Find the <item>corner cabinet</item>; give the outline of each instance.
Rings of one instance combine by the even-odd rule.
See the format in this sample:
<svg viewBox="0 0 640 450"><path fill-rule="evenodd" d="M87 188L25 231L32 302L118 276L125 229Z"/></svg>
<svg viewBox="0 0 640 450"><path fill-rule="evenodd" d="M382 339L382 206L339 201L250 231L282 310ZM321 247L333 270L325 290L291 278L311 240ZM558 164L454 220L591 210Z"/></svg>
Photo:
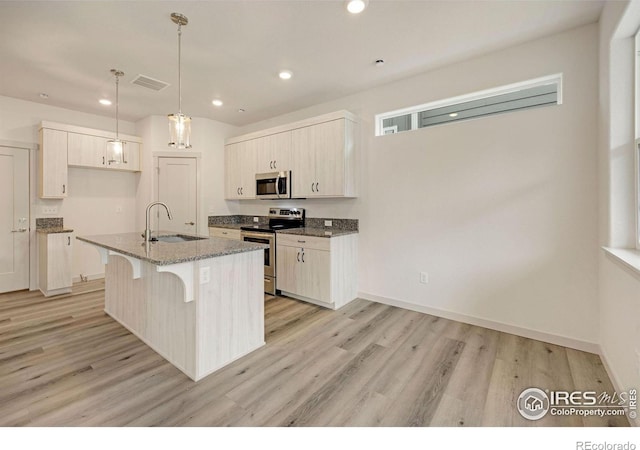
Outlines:
<svg viewBox="0 0 640 450"><path fill-rule="evenodd" d="M39 273L39 288L46 297L71 292L72 286L72 262L73 232L62 232L60 233L38 233Z"/></svg>
<svg viewBox="0 0 640 450"><path fill-rule="evenodd" d="M42 128L39 134L38 168L39 180L39 197L46 199L61 199L67 197L68 193L67 147L67 133L63 131Z"/></svg>
<svg viewBox="0 0 640 450"><path fill-rule="evenodd" d="M277 282L277 289L286 295L333 309L337 309L357 298L357 234L326 238L283 234L279 233L276 238L277 254L276 264Z"/></svg>
<svg viewBox="0 0 640 450"><path fill-rule="evenodd" d="M238 200L255 198L255 174L291 170L292 189L292 198L323 198L356 197L356 147L357 124L355 116L345 110L234 138L228 140L225 149L225 165L226 199Z"/></svg>
<svg viewBox="0 0 640 450"><path fill-rule="evenodd" d="M124 144L123 153L123 162L119 164L109 164L106 157L107 142L115 137L114 133L52 122L42 122L40 129L39 169L39 197L49 199L61 199L67 197L69 187L67 181L68 167L75 167L136 172L140 172L141 141L140 137L119 135Z"/></svg>

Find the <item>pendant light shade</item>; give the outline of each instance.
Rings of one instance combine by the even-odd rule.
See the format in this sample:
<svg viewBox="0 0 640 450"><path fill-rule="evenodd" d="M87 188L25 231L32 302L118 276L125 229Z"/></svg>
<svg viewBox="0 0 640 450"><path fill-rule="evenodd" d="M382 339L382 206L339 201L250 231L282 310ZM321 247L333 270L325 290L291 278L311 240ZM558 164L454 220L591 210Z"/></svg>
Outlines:
<svg viewBox="0 0 640 450"><path fill-rule="evenodd" d="M178 105L178 113L168 115L169 123L170 140L168 145L173 148L184 149L191 148L190 138L191 130L191 118L181 112L181 106L181 27L188 25L188 18L182 14L176 13L171 13L171 20L178 25L178 88L179 92Z"/></svg>
<svg viewBox="0 0 640 450"><path fill-rule="evenodd" d="M109 165L116 164L120 164L123 162L124 146L124 142L119 139L119 127L118 123L119 103L119 77L124 76L124 72L115 69L111 69L111 73L115 76L116 84L116 135L115 139L107 141L106 158Z"/></svg>

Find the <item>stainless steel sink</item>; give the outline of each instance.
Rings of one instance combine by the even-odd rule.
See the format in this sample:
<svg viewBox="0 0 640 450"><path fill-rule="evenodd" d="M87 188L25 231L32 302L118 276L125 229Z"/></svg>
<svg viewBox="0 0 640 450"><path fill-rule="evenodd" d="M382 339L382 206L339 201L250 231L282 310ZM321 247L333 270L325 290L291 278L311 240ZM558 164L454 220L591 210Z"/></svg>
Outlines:
<svg viewBox="0 0 640 450"><path fill-rule="evenodd" d="M191 241L209 239L205 237L192 236L188 235L174 234L176 235L168 235L160 236L152 238L152 241L158 241L170 243L174 243Z"/></svg>

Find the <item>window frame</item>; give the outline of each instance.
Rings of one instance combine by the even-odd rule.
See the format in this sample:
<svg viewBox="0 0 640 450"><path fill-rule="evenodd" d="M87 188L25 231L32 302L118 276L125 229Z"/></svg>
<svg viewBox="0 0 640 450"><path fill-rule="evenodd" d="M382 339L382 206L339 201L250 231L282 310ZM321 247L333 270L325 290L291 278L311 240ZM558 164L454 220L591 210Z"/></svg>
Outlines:
<svg viewBox="0 0 640 450"><path fill-rule="evenodd" d="M557 73L550 75L541 77L479 91L454 97L448 98L378 114L375 117L375 137L384 136L384 128L383 121L387 119L410 114L416 116L422 111L446 107L468 102L516 92L522 90L555 83L557 84L557 105L561 105L563 101L563 73ZM412 131L418 129L417 125L417 121L412 118L412 129L404 131ZM486 116L478 116L467 120L483 117ZM446 122L438 125L443 125L452 122Z"/></svg>

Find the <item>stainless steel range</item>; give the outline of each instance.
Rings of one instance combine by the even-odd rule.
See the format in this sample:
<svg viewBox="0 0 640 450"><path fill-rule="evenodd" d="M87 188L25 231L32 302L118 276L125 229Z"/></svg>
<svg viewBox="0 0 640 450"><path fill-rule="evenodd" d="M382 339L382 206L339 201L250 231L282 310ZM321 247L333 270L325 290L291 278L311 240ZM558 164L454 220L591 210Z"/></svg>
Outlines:
<svg viewBox="0 0 640 450"><path fill-rule="evenodd" d="M276 294L276 281L277 277L276 268L276 231L284 229L305 227L305 210L302 208L270 208L268 217L269 219L268 225L257 225L241 227L241 236L242 240L250 242L255 242L269 245L269 248L265 249L264 260L264 292L274 295Z"/></svg>

